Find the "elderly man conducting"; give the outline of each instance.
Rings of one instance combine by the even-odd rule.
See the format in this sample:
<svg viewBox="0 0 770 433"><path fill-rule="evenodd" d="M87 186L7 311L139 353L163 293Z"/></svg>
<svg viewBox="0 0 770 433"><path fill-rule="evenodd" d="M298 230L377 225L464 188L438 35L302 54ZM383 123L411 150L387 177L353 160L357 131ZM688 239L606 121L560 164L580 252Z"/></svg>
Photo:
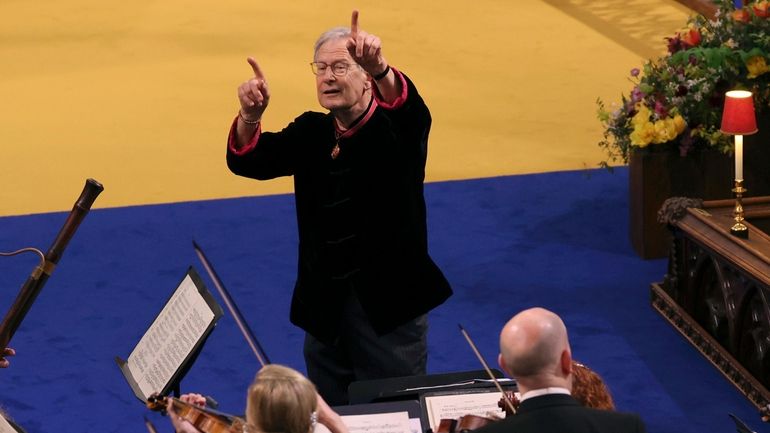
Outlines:
<svg viewBox="0 0 770 433"><path fill-rule="evenodd" d="M318 102L328 113L306 111L279 132L262 131L262 116L271 98L263 70L252 57L248 59L255 75L238 88L240 111L229 132L227 166L237 175L263 180L293 175L299 242L297 274L290 314L291 321L306 331L304 352L308 376L331 405L347 404L347 387L352 381L425 374L427 354L427 313L448 298L452 292L447 280L428 254L426 210L423 188L431 114L412 81L383 57L381 39L358 28L358 11L353 11L350 28L338 27L323 33L316 42L310 69L314 74Z"/></svg>

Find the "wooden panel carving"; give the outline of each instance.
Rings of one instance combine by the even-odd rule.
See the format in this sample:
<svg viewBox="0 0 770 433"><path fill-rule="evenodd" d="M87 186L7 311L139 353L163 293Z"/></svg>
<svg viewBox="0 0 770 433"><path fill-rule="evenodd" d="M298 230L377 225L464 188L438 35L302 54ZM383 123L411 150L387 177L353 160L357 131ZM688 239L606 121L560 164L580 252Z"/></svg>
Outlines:
<svg viewBox="0 0 770 433"><path fill-rule="evenodd" d="M702 209L688 209L684 216L670 225L673 235L667 272L662 283L652 284L651 297L653 307L689 341L745 395L765 414L770 406L770 305L770 237L764 230L770 221L770 197L748 199L744 205L750 233L748 240L731 236L733 200L705 202Z"/></svg>

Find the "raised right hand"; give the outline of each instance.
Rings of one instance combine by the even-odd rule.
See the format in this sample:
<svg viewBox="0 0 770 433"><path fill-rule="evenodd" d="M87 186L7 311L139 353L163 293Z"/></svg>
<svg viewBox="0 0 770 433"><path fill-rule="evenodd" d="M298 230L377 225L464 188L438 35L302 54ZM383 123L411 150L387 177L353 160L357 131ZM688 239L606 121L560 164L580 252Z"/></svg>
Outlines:
<svg viewBox="0 0 770 433"><path fill-rule="evenodd" d="M254 58L248 56L247 61L251 66L255 76L241 84L238 89L238 96L241 107L241 115L248 120L260 120L262 115L267 107L269 101L270 95L266 80L259 66Z"/></svg>
<svg viewBox="0 0 770 433"><path fill-rule="evenodd" d="M358 21L359 13L357 10L353 10L351 18L351 29L350 38L347 42L347 48L352 58L368 73L372 76L374 76L386 70L387 62L382 55L382 43L380 38L359 28Z"/></svg>

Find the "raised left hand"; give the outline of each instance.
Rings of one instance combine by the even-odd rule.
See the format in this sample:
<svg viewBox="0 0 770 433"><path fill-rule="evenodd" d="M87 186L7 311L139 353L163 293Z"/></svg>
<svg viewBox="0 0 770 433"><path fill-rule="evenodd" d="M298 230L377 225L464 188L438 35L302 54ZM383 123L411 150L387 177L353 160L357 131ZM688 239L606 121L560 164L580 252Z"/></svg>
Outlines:
<svg viewBox="0 0 770 433"><path fill-rule="evenodd" d="M388 65L382 54L381 38L359 29L358 20L359 11L353 10L351 20L351 36L347 43L347 48L352 58L368 73L372 76L376 76L384 71Z"/></svg>

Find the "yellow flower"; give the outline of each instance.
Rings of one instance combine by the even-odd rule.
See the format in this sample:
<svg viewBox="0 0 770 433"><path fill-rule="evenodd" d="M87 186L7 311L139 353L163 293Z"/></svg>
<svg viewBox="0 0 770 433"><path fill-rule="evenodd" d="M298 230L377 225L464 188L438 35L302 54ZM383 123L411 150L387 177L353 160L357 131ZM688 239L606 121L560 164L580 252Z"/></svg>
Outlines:
<svg viewBox="0 0 770 433"><path fill-rule="evenodd" d="M685 120L681 115L677 114L673 117L672 122L673 120L675 130L677 135L681 134L685 129L687 125Z"/></svg>
<svg viewBox="0 0 770 433"><path fill-rule="evenodd" d="M749 72L746 78L755 78L761 75L770 71L770 67L766 63L766 59L762 56L754 56L746 60L746 66Z"/></svg>
<svg viewBox="0 0 770 433"><path fill-rule="evenodd" d="M677 136L676 130L675 123L673 119L669 117L669 118L659 120L654 123L654 135L653 142L657 144L664 143L672 140Z"/></svg>
<svg viewBox="0 0 770 433"><path fill-rule="evenodd" d="M640 122L635 124L634 128L629 137L632 145L641 147L645 147L652 142L655 135L655 128L652 122L648 121L644 123Z"/></svg>

